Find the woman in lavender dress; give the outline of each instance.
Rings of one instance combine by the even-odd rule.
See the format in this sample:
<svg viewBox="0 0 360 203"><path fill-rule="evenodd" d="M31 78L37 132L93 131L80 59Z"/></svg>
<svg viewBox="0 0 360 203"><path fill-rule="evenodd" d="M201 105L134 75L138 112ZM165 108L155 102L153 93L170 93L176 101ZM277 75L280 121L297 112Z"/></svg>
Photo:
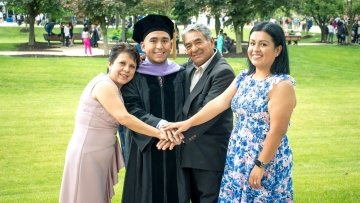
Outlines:
<svg viewBox="0 0 360 203"><path fill-rule="evenodd" d="M59 200L60 203L109 203L114 193L113 186L118 182L118 172L124 165L120 147L116 134L119 123L139 133L161 139L167 137L157 129L141 121L134 116L128 113L123 103L120 89L132 79L136 70L140 62L140 58L138 53L134 47L126 43L122 43L113 47L110 54L108 68L108 74L101 73L92 79L85 88L81 96L76 115L74 130L66 152L65 163Z"/></svg>
<svg viewBox="0 0 360 203"><path fill-rule="evenodd" d="M296 99L294 87L295 81L289 74L289 62L284 33L279 25L267 22L262 22L253 27L250 33L248 52L249 69L240 73L226 91L210 102L199 112L188 120L168 125L168 129L177 129L177 133L183 132L192 126L204 123L231 106L235 117L235 122L228 147L226 162L218 202L293 202L292 170L292 154L286 133L289 125L291 115L296 104ZM165 148L170 144L158 147Z"/></svg>

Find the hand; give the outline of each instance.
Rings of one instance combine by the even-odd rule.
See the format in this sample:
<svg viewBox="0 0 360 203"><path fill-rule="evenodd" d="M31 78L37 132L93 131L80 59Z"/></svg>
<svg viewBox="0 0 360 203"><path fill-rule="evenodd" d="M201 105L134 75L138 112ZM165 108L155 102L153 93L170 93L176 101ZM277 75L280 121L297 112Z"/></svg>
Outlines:
<svg viewBox="0 0 360 203"><path fill-rule="evenodd" d="M167 132L161 128L160 128L157 138L161 140L169 140Z"/></svg>
<svg viewBox="0 0 360 203"><path fill-rule="evenodd" d="M161 127L160 130L162 135L160 139L166 140L170 140L170 142L178 143L178 144L182 142L183 136L181 135L174 136L175 132L173 129L165 130L164 127Z"/></svg>
<svg viewBox="0 0 360 203"><path fill-rule="evenodd" d="M178 136L183 132L189 129L191 126L190 122L187 120L185 120L185 121L173 123L169 123L166 125L165 125L164 129L167 130L172 129L176 129L175 133L174 134L173 132L174 136Z"/></svg>
<svg viewBox="0 0 360 203"><path fill-rule="evenodd" d="M180 145L179 144L169 141L165 140L161 140L156 144L158 145L156 145L159 150L165 150L167 149L172 150L176 145Z"/></svg>
<svg viewBox="0 0 360 203"><path fill-rule="evenodd" d="M257 166L254 166L254 167L251 172L249 178L249 183L250 187L254 188L255 189L260 189L261 187L261 180L264 174L265 170L264 168L261 168Z"/></svg>

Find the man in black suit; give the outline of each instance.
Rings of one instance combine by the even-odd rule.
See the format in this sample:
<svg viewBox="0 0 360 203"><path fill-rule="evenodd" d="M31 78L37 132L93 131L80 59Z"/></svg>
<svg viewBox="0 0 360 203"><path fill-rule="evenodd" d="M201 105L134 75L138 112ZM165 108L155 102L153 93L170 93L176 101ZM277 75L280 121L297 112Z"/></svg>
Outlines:
<svg viewBox="0 0 360 203"><path fill-rule="evenodd" d="M233 125L233 116L230 108L218 116L206 123L189 130L188 133L184 133L186 143L181 146L181 167L184 174L187 193L187 200L191 199L191 203L215 203L217 202L225 161L228 142ZM184 65L186 78L185 81L185 100L183 108L184 119L189 118L199 111L205 104L219 95L229 86L235 77L234 73L232 68L215 48L215 43L209 28L201 24L192 24L184 29L182 36L187 53L191 60Z"/></svg>

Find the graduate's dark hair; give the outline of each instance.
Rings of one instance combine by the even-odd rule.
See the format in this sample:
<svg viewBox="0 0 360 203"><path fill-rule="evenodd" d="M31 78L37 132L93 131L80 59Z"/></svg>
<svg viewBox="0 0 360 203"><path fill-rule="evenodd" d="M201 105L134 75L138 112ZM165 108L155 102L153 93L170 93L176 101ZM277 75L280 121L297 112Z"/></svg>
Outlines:
<svg viewBox="0 0 360 203"><path fill-rule="evenodd" d="M113 64L116 59L119 55L120 54L124 52L128 53L132 59L136 62L136 70L139 66L140 62L140 56L135 46L134 46L130 44L121 42L121 43L114 45L111 50L108 61L111 63L109 64Z"/></svg>
<svg viewBox="0 0 360 203"><path fill-rule="evenodd" d="M270 72L272 74L290 74L289 60L287 48L284 31L283 30L281 26L275 23L267 22L260 22L254 26L250 32L250 36L254 31L263 31L270 35L276 47L280 45L282 46L282 49L278 56L276 57L274 62L271 67ZM254 65L253 65L248 56L248 61L249 69L248 74L252 74L255 73L256 69ZM249 42L250 44L250 40L249 38Z"/></svg>

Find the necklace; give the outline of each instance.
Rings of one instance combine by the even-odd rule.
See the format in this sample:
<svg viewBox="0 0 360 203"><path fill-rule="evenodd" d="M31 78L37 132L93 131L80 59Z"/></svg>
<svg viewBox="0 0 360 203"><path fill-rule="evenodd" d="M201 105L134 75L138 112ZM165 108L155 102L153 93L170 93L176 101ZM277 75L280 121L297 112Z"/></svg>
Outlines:
<svg viewBox="0 0 360 203"><path fill-rule="evenodd" d="M271 75L271 73L268 73L265 77L261 78L254 78L254 74L255 74L254 72L251 76L252 79L258 81L263 81L270 77Z"/></svg>

